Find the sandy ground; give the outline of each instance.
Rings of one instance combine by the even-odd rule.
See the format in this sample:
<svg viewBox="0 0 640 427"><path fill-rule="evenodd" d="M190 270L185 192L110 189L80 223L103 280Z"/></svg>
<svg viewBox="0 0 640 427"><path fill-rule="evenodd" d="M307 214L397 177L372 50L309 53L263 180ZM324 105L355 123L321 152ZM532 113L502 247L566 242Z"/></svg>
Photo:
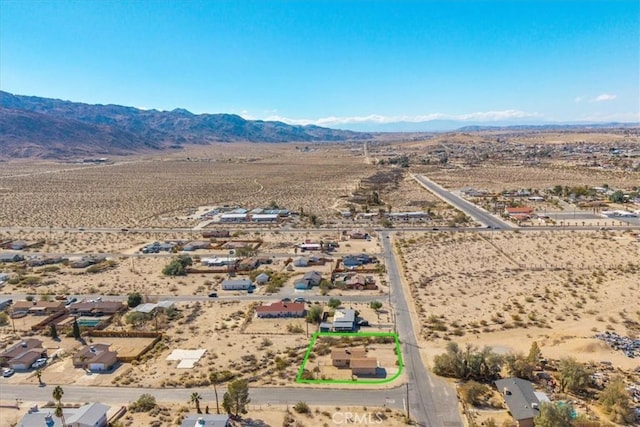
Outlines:
<svg viewBox="0 0 640 427"><path fill-rule="evenodd" d="M449 340L481 346L490 345L502 352L515 351L526 352L533 341L537 341L545 357L558 358L571 354L582 361L609 361L625 369L637 368L637 362L591 338L597 332L608 330L629 336L638 333L635 326L640 319L636 301L640 300L640 283L637 279L640 246L630 234L615 232L510 232L481 235L477 233L437 234L407 234L395 243L401 251L406 276L416 303L416 313L422 326L420 335L429 342L425 349L431 357L441 352Z"/></svg>
<svg viewBox="0 0 640 427"><path fill-rule="evenodd" d="M96 226L127 227L146 225L163 226L184 225L184 221L175 218L185 215L191 209L206 205L238 204L253 208L267 205L274 201L280 206L293 210L305 207L308 214L333 215L332 207L341 194L349 194L359 181L375 170L345 146L325 145L307 153L297 150L295 144L224 144L224 151L219 143L183 153L151 158L134 158L112 164L88 167L62 165L51 162L34 162L30 166L20 162L3 162L3 172L0 176L0 186L3 190L1 208L5 214L0 221L4 226L41 225L80 227ZM357 168L352 167L354 162L359 164Z"/></svg>

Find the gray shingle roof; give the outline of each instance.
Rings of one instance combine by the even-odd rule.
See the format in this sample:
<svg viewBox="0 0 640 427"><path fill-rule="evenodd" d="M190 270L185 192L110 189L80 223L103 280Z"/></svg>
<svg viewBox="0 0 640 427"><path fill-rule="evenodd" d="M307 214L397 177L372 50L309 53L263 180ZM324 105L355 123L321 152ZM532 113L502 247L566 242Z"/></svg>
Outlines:
<svg viewBox="0 0 640 427"><path fill-rule="evenodd" d="M539 415L539 409L533 407L539 405L539 401L530 382L519 378L508 378L495 381L495 385L505 400L507 406L513 417L517 420L532 418Z"/></svg>

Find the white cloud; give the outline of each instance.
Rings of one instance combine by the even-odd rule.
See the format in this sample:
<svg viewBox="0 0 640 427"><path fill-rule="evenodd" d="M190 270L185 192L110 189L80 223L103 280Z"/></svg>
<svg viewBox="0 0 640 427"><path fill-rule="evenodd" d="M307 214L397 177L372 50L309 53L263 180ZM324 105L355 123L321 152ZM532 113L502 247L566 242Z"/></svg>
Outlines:
<svg viewBox="0 0 640 427"><path fill-rule="evenodd" d="M593 98L589 101L594 102L611 101L615 99L616 99L617 96L613 94L611 94L603 93L594 98Z"/></svg>
<svg viewBox="0 0 640 427"><path fill-rule="evenodd" d="M455 115L442 113L433 113L422 115L417 115L411 116L407 115L389 116L374 114L363 116L332 116L314 119L296 119L275 115L271 115L262 119L269 121L280 121L288 124L297 125L307 125L330 126L359 123L374 123L381 124L403 122L417 123L435 120L478 121L495 121L511 119L534 118L543 116L538 113L533 113L516 110L503 110L501 111L473 112L473 113ZM240 115L246 119L254 119L252 116L244 112Z"/></svg>
<svg viewBox="0 0 640 427"><path fill-rule="evenodd" d="M574 102L577 103L578 103L582 102L585 98L583 96L579 96L575 98L574 97Z"/></svg>

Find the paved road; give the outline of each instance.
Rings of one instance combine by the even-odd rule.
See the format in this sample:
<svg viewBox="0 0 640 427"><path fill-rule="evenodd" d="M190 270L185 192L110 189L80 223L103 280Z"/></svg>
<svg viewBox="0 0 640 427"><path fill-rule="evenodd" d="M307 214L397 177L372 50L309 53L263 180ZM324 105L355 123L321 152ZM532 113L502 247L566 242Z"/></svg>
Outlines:
<svg viewBox="0 0 640 427"><path fill-rule="evenodd" d="M399 270L396 263L388 233L382 232L382 238L385 264L387 268L391 290L391 302L396 313L397 329L402 345L402 350L409 386L409 406L411 417L417 421L418 425L426 427L450 427L463 425L459 414L458 403L455 390L449 385L430 372L424 365L414 331L420 329L413 326L408 305L404 293Z"/></svg>
<svg viewBox="0 0 640 427"><path fill-rule="evenodd" d="M311 405L332 405L341 406L348 404L355 406L386 406L402 409L404 387L381 390L367 390L323 389L308 387L250 387L251 404L262 405L293 405L299 401L303 401ZM173 402L178 401L189 402L192 393L197 392L203 396L203 401L210 406L215 406L215 396L213 388L143 388L79 386L73 385L63 385L64 395L63 402L86 402L97 401L107 404L122 404L134 401L143 393L152 393L158 402ZM44 402L52 400L53 385L42 387L31 385L2 384L4 379L0 377L0 401L11 402L18 398L26 402ZM221 401L226 388L218 388L218 395Z"/></svg>
<svg viewBox="0 0 640 427"><path fill-rule="evenodd" d="M495 216L462 198L448 191L439 185L425 177L420 175L413 175L414 179L425 188L433 193L444 201L453 206L483 225L487 227L503 229L513 229L514 227L508 223L500 219Z"/></svg>

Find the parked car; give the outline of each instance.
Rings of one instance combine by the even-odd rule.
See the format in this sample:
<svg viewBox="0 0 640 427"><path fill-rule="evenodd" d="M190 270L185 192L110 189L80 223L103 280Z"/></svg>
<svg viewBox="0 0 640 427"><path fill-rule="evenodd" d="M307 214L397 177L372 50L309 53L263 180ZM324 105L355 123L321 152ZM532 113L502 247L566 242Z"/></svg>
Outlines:
<svg viewBox="0 0 640 427"><path fill-rule="evenodd" d="M76 297L68 297L65 303L67 306L72 304L78 301Z"/></svg>
<svg viewBox="0 0 640 427"><path fill-rule="evenodd" d="M309 301L302 297L298 297L294 299L294 302L299 303L304 303L309 302Z"/></svg>
<svg viewBox="0 0 640 427"><path fill-rule="evenodd" d="M281 302L289 302L293 301L289 298L285 298L281 299Z"/></svg>
<svg viewBox="0 0 640 427"><path fill-rule="evenodd" d="M357 326L362 326L366 327L369 326L369 322L366 320L362 319L357 321Z"/></svg>
<svg viewBox="0 0 640 427"><path fill-rule="evenodd" d="M39 358L33 363L31 367L34 369L37 369L42 367L45 366L48 360L47 358Z"/></svg>
<svg viewBox="0 0 640 427"><path fill-rule="evenodd" d="M8 377L12 376L15 372L13 369L9 368L3 368L2 372L2 376L4 377Z"/></svg>
<svg viewBox="0 0 640 427"><path fill-rule="evenodd" d="M213 298L217 298L218 296L217 292L213 292L209 294L208 297Z"/></svg>

